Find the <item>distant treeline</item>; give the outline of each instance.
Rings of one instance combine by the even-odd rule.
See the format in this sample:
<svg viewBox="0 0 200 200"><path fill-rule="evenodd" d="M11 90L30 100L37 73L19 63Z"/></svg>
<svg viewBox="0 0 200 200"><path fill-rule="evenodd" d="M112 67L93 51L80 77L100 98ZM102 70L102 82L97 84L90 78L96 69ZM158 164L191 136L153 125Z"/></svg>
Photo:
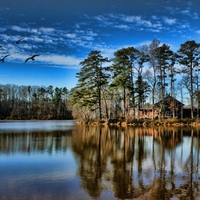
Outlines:
<svg viewBox="0 0 200 200"><path fill-rule="evenodd" d="M5 85L0 85L0 120L9 119L17 120L34 119L40 120L49 119L72 119L72 113L69 107L68 100L69 91L66 87L62 88L56 87L54 90L53 86L46 87L42 86L43 87L37 86L20 86L9 84Z"/></svg>

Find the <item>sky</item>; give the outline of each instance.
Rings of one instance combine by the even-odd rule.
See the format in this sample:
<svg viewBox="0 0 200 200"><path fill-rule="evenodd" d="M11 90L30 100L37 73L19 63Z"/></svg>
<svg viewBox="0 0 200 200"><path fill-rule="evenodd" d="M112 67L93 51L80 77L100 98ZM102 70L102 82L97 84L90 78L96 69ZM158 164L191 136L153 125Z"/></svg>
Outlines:
<svg viewBox="0 0 200 200"><path fill-rule="evenodd" d="M119 49L132 46L138 48L145 44L150 44L153 39L157 39L162 43L169 45L173 51L177 51L182 44L189 40L195 40L198 44L200 41L200 11L199 0L0 0L0 59L7 55L4 62L0 62L0 84L31 85L43 86L66 87L70 89L76 86L77 82L76 73L79 72L81 67L79 63L85 59L91 51L96 50L101 51L102 56L112 58L115 51ZM33 60L24 61L35 54L39 55ZM15 42L21 39L17 45Z"/></svg>

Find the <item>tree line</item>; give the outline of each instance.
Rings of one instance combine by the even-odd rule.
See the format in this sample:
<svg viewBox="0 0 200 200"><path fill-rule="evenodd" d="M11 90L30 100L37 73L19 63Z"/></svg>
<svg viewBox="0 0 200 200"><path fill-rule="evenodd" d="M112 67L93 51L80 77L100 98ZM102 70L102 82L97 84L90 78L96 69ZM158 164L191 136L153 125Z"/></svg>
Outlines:
<svg viewBox="0 0 200 200"><path fill-rule="evenodd" d="M129 47L116 50L113 58L103 57L100 51L91 51L88 56L80 63L81 67L80 72L77 73L78 82L75 88L72 89L71 103L73 106L73 116L82 120L99 119L103 118L108 119L123 117L124 118L136 118L135 110L147 106L152 109L154 114L156 101L165 99L166 95L170 95L175 98L179 96L182 102L183 102L185 96L184 92L186 91L189 97L191 112L191 118L193 118L194 107L199 107L200 92L199 87L199 75L200 67L199 63L200 57L200 43L195 42L194 40L188 41L180 45L180 48L175 52L166 44L161 44L159 40L155 39L148 45L144 45L139 48ZM159 111L161 113L165 111L165 107L163 104Z"/></svg>
<svg viewBox="0 0 200 200"><path fill-rule="evenodd" d="M86 121L93 119L108 119L131 118L137 118L135 110L143 108L151 108L154 114L156 109L155 104L158 100L162 100L169 94L175 98L179 96L182 103L188 95L191 112L191 118L194 118L193 112L195 107L199 110L200 101L199 78L200 64L199 66L200 54L200 44L192 40L181 44L179 49L175 52L171 50L170 46L166 44L161 44L159 40L155 39L148 45L144 45L139 48L129 47L116 50L112 58L103 57L100 51L91 51L85 59L80 63L81 69L77 74L78 82L76 86L69 91L66 87L62 88L53 88L52 84L48 87L42 86L20 86L8 84L6 85L0 85L0 119L70 119L74 118ZM165 112L165 105L161 105L158 112L161 114ZM174 107L177 105L169 105ZM196 116L199 117L199 112Z"/></svg>
<svg viewBox="0 0 200 200"><path fill-rule="evenodd" d="M66 87L62 88L55 87L55 90L51 84L49 87L41 86L20 86L9 84L5 85L0 85L0 119L11 119L15 120L34 119L40 120L49 119L72 119L72 113L69 104L69 92Z"/></svg>

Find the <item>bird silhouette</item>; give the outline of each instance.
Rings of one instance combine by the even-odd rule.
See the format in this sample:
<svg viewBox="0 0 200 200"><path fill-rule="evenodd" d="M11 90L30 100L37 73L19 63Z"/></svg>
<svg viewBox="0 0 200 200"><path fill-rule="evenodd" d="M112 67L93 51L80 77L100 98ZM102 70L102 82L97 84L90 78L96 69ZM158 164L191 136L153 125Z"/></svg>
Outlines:
<svg viewBox="0 0 200 200"><path fill-rule="evenodd" d="M5 58L11 55L9 54L5 55L2 59L0 59L1 62L4 62Z"/></svg>
<svg viewBox="0 0 200 200"><path fill-rule="evenodd" d="M19 42L20 42L27 37L23 37L21 38L14 43L19 44Z"/></svg>
<svg viewBox="0 0 200 200"><path fill-rule="evenodd" d="M29 59L30 61L30 59L34 61L36 56L39 56L39 54L36 54L32 56L27 58L25 61L25 64Z"/></svg>
<svg viewBox="0 0 200 200"><path fill-rule="evenodd" d="M0 45L0 49L2 50L6 50L5 49L4 47Z"/></svg>

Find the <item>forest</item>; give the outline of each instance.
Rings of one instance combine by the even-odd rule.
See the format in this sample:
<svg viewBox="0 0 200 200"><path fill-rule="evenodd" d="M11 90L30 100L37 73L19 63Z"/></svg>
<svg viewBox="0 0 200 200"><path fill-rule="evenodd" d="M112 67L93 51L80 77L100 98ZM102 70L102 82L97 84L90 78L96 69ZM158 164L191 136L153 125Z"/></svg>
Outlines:
<svg viewBox="0 0 200 200"><path fill-rule="evenodd" d="M20 86L8 84L6 85L0 85L0 119L20 120L31 119L39 120L54 119L72 119L72 114L69 108L69 103L68 98L69 92L66 87L62 88L56 87L54 90L53 86L46 87L42 86L43 87L35 86Z"/></svg>
<svg viewBox="0 0 200 200"><path fill-rule="evenodd" d="M194 109L199 110L199 99L200 95L199 88L199 75L200 67L199 63L200 57L200 43L195 42L194 40L188 41L180 45L179 49L175 52L166 44L161 44L160 40L155 39L148 45L144 45L139 48L129 47L123 48L115 51L113 58L103 57L100 51L93 51L80 63L81 67L80 72L77 73L78 83L76 87L72 90L71 104L73 109L73 116L82 120L101 119L117 119L121 118L126 119L133 119L137 118L135 111L145 107L152 109L153 113L156 111L155 105L157 101L165 102L162 100L168 95L174 98L178 98L182 102L188 100L188 105L191 110L191 118L194 119ZM161 116L168 109L163 102L158 111ZM176 105L170 105L173 110L177 109Z"/></svg>
<svg viewBox="0 0 200 200"><path fill-rule="evenodd" d="M78 82L76 86L69 91L67 87L61 88L56 87L55 89L50 85L49 87L39 86L0 85L0 119L76 119L86 121L101 119L117 119L121 118L128 119L133 119L137 118L135 111L145 107L153 110L153 112L156 110L155 105L158 100L161 101L168 95L179 99L182 103L188 98L189 105L191 109L191 118L194 118L193 112L195 108L199 109L199 101L200 97L199 84L199 75L200 67L199 63L200 57L200 43L195 42L194 40L188 41L180 45L179 49L175 52L166 44L162 44L158 39L153 39L151 44L142 46L138 48L128 47L116 50L112 58L102 57L101 51L95 50L90 52L86 58L80 63L81 69L76 75ZM167 106L163 104L159 110L160 114L164 113Z"/></svg>

